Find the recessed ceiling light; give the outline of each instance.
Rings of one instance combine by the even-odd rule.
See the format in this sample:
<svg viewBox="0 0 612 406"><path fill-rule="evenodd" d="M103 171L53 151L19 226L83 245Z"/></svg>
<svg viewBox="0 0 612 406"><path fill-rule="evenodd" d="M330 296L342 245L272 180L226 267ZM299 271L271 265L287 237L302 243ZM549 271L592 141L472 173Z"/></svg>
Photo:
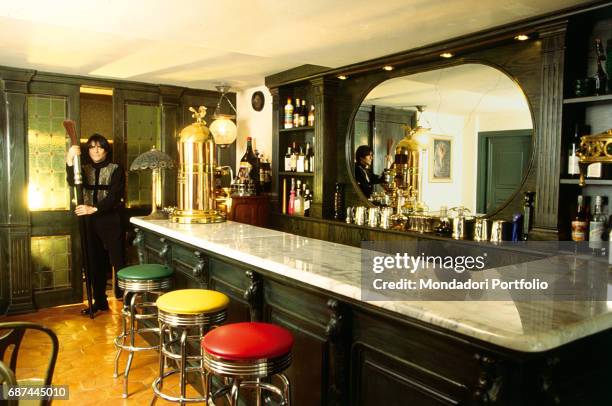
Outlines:
<svg viewBox="0 0 612 406"><path fill-rule="evenodd" d="M455 55L449 52L445 52L440 54L440 57L445 58L451 58Z"/></svg>
<svg viewBox="0 0 612 406"><path fill-rule="evenodd" d="M514 38L519 41L525 41L529 39L529 36L524 34L520 34L514 37Z"/></svg>
<svg viewBox="0 0 612 406"><path fill-rule="evenodd" d="M393 66L387 65L385 67L384 65L382 69L386 71L391 71L395 68Z"/></svg>
<svg viewBox="0 0 612 406"><path fill-rule="evenodd" d="M346 80L348 77L345 75L339 75L337 78L341 80Z"/></svg>

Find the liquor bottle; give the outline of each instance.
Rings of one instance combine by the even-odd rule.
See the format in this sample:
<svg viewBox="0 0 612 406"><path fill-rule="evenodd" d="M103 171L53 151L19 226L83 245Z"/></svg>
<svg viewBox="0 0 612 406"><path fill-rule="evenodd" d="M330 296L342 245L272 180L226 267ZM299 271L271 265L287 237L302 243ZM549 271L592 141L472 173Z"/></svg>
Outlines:
<svg viewBox="0 0 612 406"><path fill-rule="evenodd" d="M310 151L308 155L309 165L308 163L309 168L309 172L315 172L315 168L314 151L314 138L313 140L313 146L309 148L309 152Z"/></svg>
<svg viewBox="0 0 612 406"><path fill-rule="evenodd" d="M333 218L336 220L344 220L344 214L345 216L344 207L344 198L343 183L336 183L335 187L334 198L334 209Z"/></svg>
<svg viewBox="0 0 612 406"><path fill-rule="evenodd" d="M293 128L293 115L294 109L292 103L291 98L287 98L287 103L284 107L284 128L288 129Z"/></svg>
<svg viewBox="0 0 612 406"><path fill-rule="evenodd" d="M608 77L604 68L604 61L606 60L601 39L597 38L595 41L595 50L597 57L597 69L595 91L596 95L602 95L606 94L607 90L607 85Z"/></svg>
<svg viewBox="0 0 612 406"><path fill-rule="evenodd" d="M579 195L577 199L577 210L576 215L571 223L571 236L572 240L577 242L586 241L587 233L589 224L584 201L585 200L583 195Z"/></svg>
<svg viewBox="0 0 612 406"><path fill-rule="evenodd" d="M298 155L297 153L296 171L301 173L305 172L305 156L303 152L302 148L300 145Z"/></svg>
<svg viewBox="0 0 612 406"><path fill-rule="evenodd" d="M310 163L310 148L309 143L306 143L306 146L304 160L304 172L311 172Z"/></svg>
<svg viewBox="0 0 612 406"><path fill-rule="evenodd" d="M311 105L310 110L308 114L308 120L307 118L308 124L308 126L314 126L315 116L315 109L314 105Z"/></svg>
<svg viewBox="0 0 612 406"><path fill-rule="evenodd" d="M245 153L241 159L240 164L240 168L248 168L250 178L253 182L257 192L259 189L259 161L254 152L252 146L252 137L247 137L247 145Z"/></svg>
<svg viewBox="0 0 612 406"><path fill-rule="evenodd" d="M289 200L287 214L293 216L295 212L295 179L291 177L291 187L289 195Z"/></svg>
<svg viewBox="0 0 612 406"><path fill-rule="evenodd" d="M289 169L293 172L295 172L297 169L297 151L296 142L293 142L293 146L291 152L291 157L290 164L291 168Z"/></svg>
<svg viewBox="0 0 612 406"><path fill-rule="evenodd" d="M298 123L300 127L306 126L307 122L308 110L308 108L304 99L302 99L301 103L299 119L299 123Z"/></svg>
<svg viewBox="0 0 612 406"><path fill-rule="evenodd" d="M310 191L308 187L306 185L304 200L304 216L309 218L310 214L310 209L312 198L311 192Z"/></svg>
<svg viewBox="0 0 612 406"><path fill-rule="evenodd" d="M294 203L294 215L299 216L303 216L303 209L304 199L301 190L301 183L299 179L297 182L296 193Z"/></svg>
<svg viewBox="0 0 612 406"><path fill-rule="evenodd" d="M266 187L266 182L265 175L266 171L265 167L266 163L263 153L258 155L259 163L259 179L260 191L263 192L267 192Z"/></svg>
<svg viewBox="0 0 612 406"><path fill-rule="evenodd" d="M580 125L576 124L574 134L569 146L568 150L569 150L567 174L570 176L578 176L580 172L579 167L579 158L577 154L580 145L579 126Z"/></svg>
<svg viewBox="0 0 612 406"><path fill-rule="evenodd" d="M289 172L287 171L291 171L291 167L292 153L291 147L288 147L287 152L284 159L284 171Z"/></svg>
<svg viewBox="0 0 612 406"><path fill-rule="evenodd" d="M605 255L604 236L606 225L606 215L604 214L602 209L603 205L603 200L602 196L595 196L594 209L592 217L589 223L589 247L591 248L593 255L599 256L601 255Z"/></svg>
<svg viewBox="0 0 612 406"><path fill-rule="evenodd" d="M296 106L293 112L293 119L292 124L293 122L293 127L296 128L299 126L299 119L301 107L300 100L299 98L296 98Z"/></svg>

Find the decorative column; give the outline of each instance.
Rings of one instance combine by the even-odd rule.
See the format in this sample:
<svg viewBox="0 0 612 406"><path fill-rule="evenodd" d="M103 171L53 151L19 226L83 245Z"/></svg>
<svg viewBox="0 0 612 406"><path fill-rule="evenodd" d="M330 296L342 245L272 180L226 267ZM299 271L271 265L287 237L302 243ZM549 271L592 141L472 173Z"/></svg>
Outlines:
<svg viewBox="0 0 612 406"><path fill-rule="evenodd" d="M559 192L560 164L562 129L563 84L566 21L543 27L539 31L542 44L541 96L536 147L536 157L537 179L534 224L533 234L539 235L538 239L557 239Z"/></svg>
<svg viewBox="0 0 612 406"><path fill-rule="evenodd" d="M2 299L0 305L7 314L14 314L30 312L34 310L30 253L30 218L27 201L27 192L25 188L27 184L26 152L27 104L27 84L31 77L31 72L16 74L23 77L0 80L0 224L0 290Z"/></svg>

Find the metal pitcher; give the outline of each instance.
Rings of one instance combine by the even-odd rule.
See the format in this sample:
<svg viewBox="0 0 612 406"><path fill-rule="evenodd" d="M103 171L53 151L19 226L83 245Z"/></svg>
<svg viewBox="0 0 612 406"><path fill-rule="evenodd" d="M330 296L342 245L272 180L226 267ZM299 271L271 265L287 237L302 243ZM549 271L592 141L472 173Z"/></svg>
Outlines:
<svg viewBox="0 0 612 406"><path fill-rule="evenodd" d="M373 227L377 227L379 223L380 211L381 210L377 207L372 207L368 209L368 226Z"/></svg>
<svg viewBox="0 0 612 406"><path fill-rule="evenodd" d="M474 241L489 241L489 231L491 227L491 224L488 219L484 218L479 218L475 221L474 232Z"/></svg>
<svg viewBox="0 0 612 406"><path fill-rule="evenodd" d="M366 222L366 217L367 211L366 213L367 208L363 206L356 206L354 212L354 223L357 225L364 225Z"/></svg>
<svg viewBox="0 0 612 406"><path fill-rule="evenodd" d="M508 241L511 233L511 225L508 221L502 220L495 220L492 224L490 240L491 242L495 242Z"/></svg>

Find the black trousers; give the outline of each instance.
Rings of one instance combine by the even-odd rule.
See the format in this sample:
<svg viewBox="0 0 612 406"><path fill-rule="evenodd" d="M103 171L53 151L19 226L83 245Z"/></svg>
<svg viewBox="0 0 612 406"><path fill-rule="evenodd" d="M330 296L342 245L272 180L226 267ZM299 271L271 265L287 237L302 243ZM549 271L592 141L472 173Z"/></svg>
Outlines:
<svg viewBox="0 0 612 406"><path fill-rule="evenodd" d="M124 245L125 237L122 227L120 214L114 210L113 212L99 213L86 217L86 223L89 273L93 290L93 299L97 304L102 305L107 304L106 289L107 276L111 271L111 266L113 266L117 272L125 266L125 249Z"/></svg>

